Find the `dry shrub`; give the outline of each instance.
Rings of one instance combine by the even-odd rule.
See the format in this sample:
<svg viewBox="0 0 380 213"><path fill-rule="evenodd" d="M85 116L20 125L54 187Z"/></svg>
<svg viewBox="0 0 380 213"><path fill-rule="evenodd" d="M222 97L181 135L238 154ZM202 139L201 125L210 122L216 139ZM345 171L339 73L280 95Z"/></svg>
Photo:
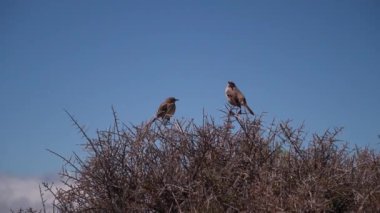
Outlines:
<svg viewBox="0 0 380 213"><path fill-rule="evenodd" d="M84 160L75 155L68 159L54 152L66 162L61 173L61 181L67 184L65 188L55 188L47 183L43 184L55 197L54 205L57 212L241 212L344 212L349 211L380 212L380 154L366 148L349 149L346 144L336 139L341 129L329 130L320 135L315 134L308 140L302 126L293 128L289 122L275 122L265 127L261 117L227 115L223 124L216 124L213 119L205 117L202 125L198 125L191 121L177 120L166 126L159 123L148 123L137 126L121 125L114 111L115 122L110 129L97 132L97 138L89 138L75 119L71 117L86 139L85 146L88 155Z"/></svg>

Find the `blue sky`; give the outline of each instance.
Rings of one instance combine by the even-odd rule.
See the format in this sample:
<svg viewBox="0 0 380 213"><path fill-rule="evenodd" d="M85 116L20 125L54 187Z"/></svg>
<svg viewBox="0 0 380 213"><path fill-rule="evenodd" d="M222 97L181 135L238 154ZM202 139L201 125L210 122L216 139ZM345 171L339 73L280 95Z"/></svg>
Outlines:
<svg viewBox="0 0 380 213"><path fill-rule="evenodd" d="M67 156L73 151L82 153L80 145L83 140L62 109L67 109L85 126L90 135L94 136L97 129L108 128L112 122L111 106L114 106L123 122L137 124L152 118L159 104L168 96L174 96L180 99L177 105L176 117L200 121L203 108L209 115L219 118L223 115L218 111L226 104L224 89L228 80L233 80L245 94L248 101L256 113L266 112L266 121L292 119L295 125L305 122L308 133L321 132L327 128L340 127L346 128L340 138L354 144L379 148L380 114L380 1L133 1L37 1L2 0L0 4L0 131L1 138L0 174L24 176L40 176L57 173L61 169L62 161L44 150L48 148Z"/></svg>

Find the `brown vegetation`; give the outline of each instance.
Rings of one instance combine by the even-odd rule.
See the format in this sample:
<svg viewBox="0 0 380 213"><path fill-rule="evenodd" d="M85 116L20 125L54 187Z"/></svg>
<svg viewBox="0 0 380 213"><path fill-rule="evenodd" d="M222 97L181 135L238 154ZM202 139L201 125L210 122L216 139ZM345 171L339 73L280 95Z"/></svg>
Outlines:
<svg viewBox="0 0 380 213"><path fill-rule="evenodd" d="M337 136L341 129L328 130L320 135L315 134L307 138L302 126L295 128L288 122L275 122L264 127L261 117L227 115L223 124L216 124L213 119L205 117L202 125L197 125L191 121L177 120L166 126L158 122L136 126L121 125L114 112L115 121L111 129L97 132L97 138L89 138L75 119L71 117L86 139L85 146L88 156L85 160L75 155L68 159L54 152L66 162L60 175L67 188L56 189L44 182L46 189L55 195L55 210L61 212L241 212L344 212L348 211L361 212L380 212L380 155L374 151L367 148L350 149L346 144L338 140Z"/></svg>

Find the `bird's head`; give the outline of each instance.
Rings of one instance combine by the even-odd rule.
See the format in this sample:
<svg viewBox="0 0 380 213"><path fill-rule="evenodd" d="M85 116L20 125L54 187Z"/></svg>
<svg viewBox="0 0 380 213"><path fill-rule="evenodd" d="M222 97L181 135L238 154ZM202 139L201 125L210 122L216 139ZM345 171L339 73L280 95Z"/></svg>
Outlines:
<svg viewBox="0 0 380 213"><path fill-rule="evenodd" d="M235 88L236 86L234 82L230 81L228 81L228 86L232 88Z"/></svg>
<svg viewBox="0 0 380 213"><path fill-rule="evenodd" d="M174 97L170 97L166 99L166 102L171 103L176 103L174 102L179 101L179 99L177 99Z"/></svg>

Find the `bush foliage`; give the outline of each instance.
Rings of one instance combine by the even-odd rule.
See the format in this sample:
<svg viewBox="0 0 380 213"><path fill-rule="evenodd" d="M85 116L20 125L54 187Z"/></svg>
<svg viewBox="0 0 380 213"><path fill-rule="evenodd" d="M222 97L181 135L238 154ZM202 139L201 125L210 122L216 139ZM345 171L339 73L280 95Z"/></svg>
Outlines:
<svg viewBox="0 0 380 213"><path fill-rule="evenodd" d="M380 155L374 151L367 148L350 149L346 144L336 138L342 129L327 130L322 134L317 134L307 137L303 126L293 127L290 122L274 122L265 126L261 116L234 115L226 114L223 124L218 124L211 118L204 116L204 122L200 126L189 120L175 120L166 126L157 121L153 123L145 123L137 126L120 124L114 111L114 125L105 131L97 131L97 138L89 138L75 119L71 117L85 138L85 149L88 155L84 160L75 154L68 159L52 151L66 162L59 176L66 187L56 188L52 184L43 183L47 190L54 195L54 209L58 212L244 212L345 212L349 211L360 212L380 212Z"/></svg>

